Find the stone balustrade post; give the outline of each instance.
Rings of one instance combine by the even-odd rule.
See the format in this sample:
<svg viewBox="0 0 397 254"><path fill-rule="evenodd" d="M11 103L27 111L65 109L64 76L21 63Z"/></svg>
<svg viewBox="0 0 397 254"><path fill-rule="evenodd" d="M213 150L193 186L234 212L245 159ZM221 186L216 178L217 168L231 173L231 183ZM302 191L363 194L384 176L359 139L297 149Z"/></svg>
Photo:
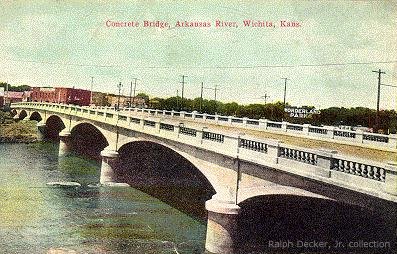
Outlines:
<svg viewBox="0 0 397 254"><path fill-rule="evenodd" d="M389 136L388 143L389 147L393 148L397 148L397 134L389 134Z"/></svg>
<svg viewBox="0 0 397 254"><path fill-rule="evenodd" d="M180 126L178 125L179 126L174 126L174 131L176 138L179 138Z"/></svg>
<svg viewBox="0 0 397 254"><path fill-rule="evenodd" d="M243 117L242 122L244 126L247 126L247 122L248 118L247 117Z"/></svg>
<svg viewBox="0 0 397 254"><path fill-rule="evenodd" d="M58 155L61 157L62 156L66 156L70 154L72 147L71 137L71 133L69 131L65 130L64 130L59 133L60 142L59 140L59 151Z"/></svg>
<svg viewBox="0 0 397 254"><path fill-rule="evenodd" d="M159 133L160 133L160 129L161 121L160 119L156 119L155 126L156 132Z"/></svg>
<svg viewBox="0 0 397 254"><path fill-rule="evenodd" d="M260 129L265 129L266 131L267 127L267 119L259 119L259 125Z"/></svg>
<svg viewBox="0 0 397 254"><path fill-rule="evenodd" d="M389 193L389 194L397 196L397 162L390 162L386 164L385 169L385 192Z"/></svg>
<svg viewBox="0 0 397 254"><path fill-rule="evenodd" d="M205 249L210 252L216 254L232 254L237 253L239 246L239 234L237 221L239 213L241 209L238 205L231 203L220 201L213 197L213 198L205 203L206 209L208 212L208 219L206 236Z"/></svg>
<svg viewBox="0 0 397 254"><path fill-rule="evenodd" d="M144 120L145 120L142 116L140 119L140 128L143 129L144 129Z"/></svg>
<svg viewBox="0 0 397 254"><path fill-rule="evenodd" d="M228 124L231 125L232 125L232 116L228 116Z"/></svg>
<svg viewBox="0 0 397 254"><path fill-rule="evenodd" d="M219 115L215 114L214 119L214 120L217 124L219 121Z"/></svg>
<svg viewBox="0 0 397 254"><path fill-rule="evenodd" d="M281 129L283 132L287 132L287 126L288 122L283 121L281 124Z"/></svg>
<svg viewBox="0 0 397 254"><path fill-rule="evenodd" d="M317 175L324 177L330 178L331 176L331 170L334 164L335 160L334 156L338 152L334 150L320 149L316 152L317 156L317 165L318 169L316 172Z"/></svg>
<svg viewBox="0 0 397 254"><path fill-rule="evenodd" d="M270 141L266 142L267 146L267 152L266 154L267 156L272 162L277 164L281 153L280 146L282 142L279 140L268 140Z"/></svg>
<svg viewBox="0 0 397 254"><path fill-rule="evenodd" d="M187 112L183 111L180 111L180 116L181 118L185 118L185 113Z"/></svg>
<svg viewBox="0 0 397 254"><path fill-rule="evenodd" d="M195 120L196 116L196 112L192 112L192 119Z"/></svg>
<svg viewBox="0 0 397 254"><path fill-rule="evenodd" d="M117 167L119 155L117 151L111 150L105 148L100 154L101 154L102 158L101 166L100 183L105 185L111 183L115 183L116 181L116 173L115 171Z"/></svg>
<svg viewBox="0 0 397 254"><path fill-rule="evenodd" d="M173 109L171 112L171 117L175 117L174 116L175 111Z"/></svg>
<svg viewBox="0 0 397 254"><path fill-rule="evenodd" d="M331 138L329 139L334 139L334 133L335 127L331 126L326 126L328 127L324 127L327 131L326 137Z"/></svg>
<svg viewBox="0 0 397 254"><path fill-rule="evenodd" d="M356 130L355 133L355 142L359 143L363 143L363 131L361 130Z"/></svg>
<svg viewBox="0 0 397 254"><path fill-rule="evenodd" d="M203 130L196 130L196 134L197 144L201 145L203 142L203 133L205 130L205 128L201 129Z"/></svg>
<svg viewBox="0 0 397 254"><path fill-rule="evenodd" d="M303 124L303 128L302 133L304 135L309 136L309 130L310 124Z"/></svg>
<svg viewBox="0 0 397 254"><path fill-rule="evenodd" d="M37 128L37 140L39 141L43 141L45 138L46 128L46 124L44 122L40 122L36 124Z"/></svg>

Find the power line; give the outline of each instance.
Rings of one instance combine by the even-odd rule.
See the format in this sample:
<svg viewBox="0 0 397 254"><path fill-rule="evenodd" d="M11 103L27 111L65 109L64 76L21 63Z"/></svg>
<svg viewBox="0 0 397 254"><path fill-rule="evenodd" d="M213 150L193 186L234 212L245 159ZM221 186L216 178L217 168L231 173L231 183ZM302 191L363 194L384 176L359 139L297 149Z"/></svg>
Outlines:
<svg viewBox="0 0 397 254"><path fill-rule="evenodd" d="M383 64L392 64L397 63L397 60L392 60L388 61L380 61L358 62L346 62L332 63L310 64L284 64L262 65L233 66L178 66L134 66L135 69L178 69L182 68L199 69L245 69L268 68L284 68L307 67L324 67L335 66L358 65ZM24 60L18 59L6 59L8 58L2 60L17 62L37 63L41 64L58 65L70 66L89 67L110 68L119 67L132 66L129 64L116 64L102 65L92 64L70 63L63 63L47 61Z"/></svg>

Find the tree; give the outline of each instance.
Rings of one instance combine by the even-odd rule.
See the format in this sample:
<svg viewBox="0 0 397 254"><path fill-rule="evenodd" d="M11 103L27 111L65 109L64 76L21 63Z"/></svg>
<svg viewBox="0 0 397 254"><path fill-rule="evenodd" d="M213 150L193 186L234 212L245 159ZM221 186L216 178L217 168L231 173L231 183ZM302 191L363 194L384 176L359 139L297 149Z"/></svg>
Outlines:
<svg viewBox="0 0 397 254"><path fill-rule="evenodd" d="M17 91L15 92L30 91L31 89L31 87L27 85L13 86L9 84L8 85L8 91ZM6 82L0 82L0 87L4 87L4 90L6 90L7 84Z"/></svg>
<svg viewBox="0 0 397 254"><path fill-rule="evenodd" d="M135 96L138 98L140 98L144 99L146 105L147 104L149 103L149 96L147 94L143 93L139 93Z"/></svg>

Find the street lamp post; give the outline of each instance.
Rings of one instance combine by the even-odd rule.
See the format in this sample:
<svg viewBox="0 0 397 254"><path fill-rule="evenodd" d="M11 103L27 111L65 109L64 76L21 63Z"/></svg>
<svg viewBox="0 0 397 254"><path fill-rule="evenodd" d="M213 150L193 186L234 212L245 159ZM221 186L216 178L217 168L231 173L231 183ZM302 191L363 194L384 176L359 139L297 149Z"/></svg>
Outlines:
<svg viewBox="0 0 397 254"><path fill-rule="evenodd" d="M118 85L117 84L118 90L118 97L117 110L119 110L120 106L120 96L122 85L120 81Z"/></svg>

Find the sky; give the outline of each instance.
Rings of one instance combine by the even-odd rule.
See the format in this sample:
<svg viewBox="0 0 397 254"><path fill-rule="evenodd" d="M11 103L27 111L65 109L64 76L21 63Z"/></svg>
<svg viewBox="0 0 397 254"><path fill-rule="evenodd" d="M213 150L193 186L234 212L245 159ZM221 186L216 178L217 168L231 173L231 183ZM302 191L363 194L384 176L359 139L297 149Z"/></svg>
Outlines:
<svg viewBox="0 0 397 254"><path fill-rule="evenodd" d="M122 94L129 95L132 78L138 78L137 91L160 97L176 96L177 91L181 93L182 74L186 76L184 96L190 98L200 97L201 81L205 87L203 95L206 99L214 99L214 86L218 88L217 99L224 102L235 101L242 104L264 103L263 95L268 95L267 102L283 101L284 91L284 78L288 78L286 101L294 106L311 105L321 109L333 106L355 107L359 106L376 108L378 74L371 72L380 69L386 73L382 77L382 84L397 85L397 0L379 1L311 1L307 0L249 1L98 1L46 1L42 0L20 1L2 0L0 4L0 81L16 85L73 87L87 89L91 88L91 77L94 77L94 91L118 93L117 84L123 82ZM397 88L382 86L380 109L397 109ZM275 25L269 28L244 27L243 20L270 21ZM177 21L192 21L211 22L211 27L175 27ZM139 22L140 27L108 27L106 21ZM169 28L142 27L144 20L169 22ZM236 23L239 27L215 27L216 20ZM298 22L301 27L281 27L280 20Z"/></svg>

